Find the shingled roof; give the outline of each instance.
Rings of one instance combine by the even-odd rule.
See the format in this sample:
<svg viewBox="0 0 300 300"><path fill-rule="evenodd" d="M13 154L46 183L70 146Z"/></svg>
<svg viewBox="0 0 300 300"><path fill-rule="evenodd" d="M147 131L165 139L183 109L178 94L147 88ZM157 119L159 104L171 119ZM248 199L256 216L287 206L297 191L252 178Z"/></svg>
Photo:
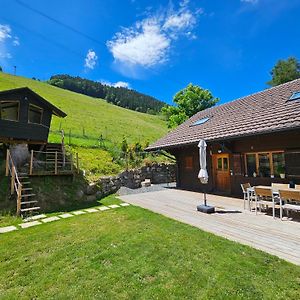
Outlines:
<svg viewBox="0 0 300 300"><path fill-rule="evenodd" d="M236 138L246 136L248 136L300 128L300 99L293 100L289 100L293 93L300 91L300 79L295 80L230 102L225 104L213 107L200 112L196 114L165 136L149 146L146 150L151 150L172 148L185 145L197 143L200 139L204 139L209 142ZM194 125L198 120L205 122L199 125Z"/></svg>

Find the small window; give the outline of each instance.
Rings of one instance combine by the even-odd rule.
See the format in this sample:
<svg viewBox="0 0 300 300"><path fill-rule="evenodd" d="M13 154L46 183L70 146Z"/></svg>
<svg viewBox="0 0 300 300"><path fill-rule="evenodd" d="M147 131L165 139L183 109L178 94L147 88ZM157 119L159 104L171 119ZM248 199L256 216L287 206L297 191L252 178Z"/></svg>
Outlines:
<svg viewBox="0 0 300 300"><path fill-rule="evenodd" d="M270 177L271 174L270 159L269 153L260 153L258 154L259 164L259 175L262 177Z"/></svg>
<svg viewBox="0 0 300 300"><path fill-rule="evenodd" d="M193 157L191 156L187 156L189 157L185 157L185 166L183 167L186 167L184 168L189 170L193 169Z"/></svg>
<svg viewBox="0 0 300 300"><path fill-rule="evenodd" d="M256 173L256 154L246 154L246 158L247 172L248 176L253 176L253 173Z"/></svg>
<svg viewBox="0 0 300 300"><path fill-rule="evenodd" d="M198 120L191 125L192 126L200 125L205 123L210 119L207 117L205 118L203 118Z"/></svg>
<svg viewBox="0 0 300 300"><path fill-rule="evenodd" d="M222 170L222 158L218 158L217 163L217 168L218 170Z"/></svg>
<svg viewBox="0 0 300 300"><path fill-rule="evenodd" d="M297 91L296 93L295 91L289 99L289 100L293 101L291 100L300 100L300 91Z"/></svg>
<svg viewBox="0 0 300 300"><path fill-rule="evenodd" d="M36 106L30 104L29 107L28 117L28 121L31 123L40 124L42 123L42 112L43 112L42 108L40 108Z"/></svg>
<svg viewBox="0 0 300 300"><path fill-rule="evenodd" d="M280 175L280 174L285 173L285 160L284 153L280 152L282 153L273 153L272 156L273 161L274 175L277 177L281 176Z"/></svg>
<svg viewBox="0 0 300 300"><path fill-rule="evenodd" d="M226 171L228 170L228 158L226 157L227 158L223 158L223 170Z"/></svg>
<svg viewBox="0 0 300 300"><path fill-rule="evenodd" d="M0 104L0 119L4 120L17 121L19 120L19 102L17 101L1 101Z"/></svg>

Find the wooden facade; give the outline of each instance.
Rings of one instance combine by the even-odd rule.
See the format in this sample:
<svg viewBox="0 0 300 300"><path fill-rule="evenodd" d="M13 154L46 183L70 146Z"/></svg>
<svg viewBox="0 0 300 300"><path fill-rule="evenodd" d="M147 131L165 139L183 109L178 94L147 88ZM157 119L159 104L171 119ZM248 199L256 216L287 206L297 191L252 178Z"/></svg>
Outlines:
<svg viewBox="0 0 300 300"><path fill-rule="evenodd" d="M240 184L248 182L252 185L271 185L271 182L300 184L300 129L292 130L231 139L208 142L207 153L207 167L209 175L209 181L208 185L202 185L197 177L199 170L199 152L197 144L186 146L169 148L168 151L173 154L176 158L178 166L178 176L177 183L179 188L196 191L203 191L220 194L240 196L242 193ZM269 162L266 174L259 172L264 167L257 165L259 160L256 160L256 165L250 173L247 167L246 155L252 158L259 157L263 163L266 158ZM277 157L280 157L285 166L285 172L286 178L281 179L274 165Z"/></svg>
<svg viewBox="0 0 300 300"><path fill-rule="evenodd" d="M8 143L13 142L22 142L39 144L37 143L46 143L48 139L49 131L52 115L54 114L60 117L64 117L67 115L28 88L19 88L17 89L0 92L0 142Z"/></svg>

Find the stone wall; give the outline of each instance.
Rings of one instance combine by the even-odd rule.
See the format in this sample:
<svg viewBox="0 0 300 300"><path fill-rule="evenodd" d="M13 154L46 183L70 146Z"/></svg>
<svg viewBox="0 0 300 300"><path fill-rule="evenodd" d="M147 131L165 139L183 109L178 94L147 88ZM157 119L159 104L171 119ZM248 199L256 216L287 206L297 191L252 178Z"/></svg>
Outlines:
<svg viewBox="0 0 300 300"><path fill-rule="evenodd" d="M93 201L104 197L110 194L117 192L122 186L127 187L132 189L136 189L141 187L141 183L146 179L150 179L152 184L157 184L175 182L176 180L176 164L154 164L150 166L145 166L141 168L128 170L125 171L116 176L101 177L97 182L89 184L86 188L84 193L86 196L88 201Z"/></svg>

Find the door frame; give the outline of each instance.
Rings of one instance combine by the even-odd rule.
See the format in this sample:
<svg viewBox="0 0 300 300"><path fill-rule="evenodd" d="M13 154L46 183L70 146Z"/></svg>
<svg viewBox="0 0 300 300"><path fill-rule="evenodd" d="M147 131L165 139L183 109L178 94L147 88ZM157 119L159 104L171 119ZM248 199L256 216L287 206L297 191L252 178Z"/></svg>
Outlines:
<svg viewBox="0 0 300 300"><path fill-rule="evenodd" d="M212 163L213 175L213 179L214 191L221 193L228 194L232 193L231 192L231 185L230 166L230 154L228 153L215 153L217 154L212 154ZM217 166L219 157L220 158L227 158L227 162L228 166L226 171L227 173L228 171L227 177L228 175L228 184L227 184L225 189L223 190L218 189L217 176L217 171L218 173ZM224 159L222 159L222 172L225 172L224 169Z"/></svg>

